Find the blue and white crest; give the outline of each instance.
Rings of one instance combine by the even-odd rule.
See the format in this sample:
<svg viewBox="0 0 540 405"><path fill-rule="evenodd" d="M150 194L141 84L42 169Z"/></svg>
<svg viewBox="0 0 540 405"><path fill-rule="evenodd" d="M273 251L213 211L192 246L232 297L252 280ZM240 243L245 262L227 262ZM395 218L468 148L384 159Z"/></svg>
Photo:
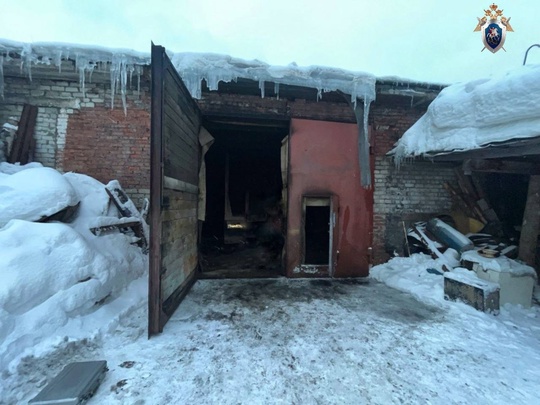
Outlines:
<svg viewBox="0 0 540 405"><path fill-rule="evenodd" d="M501 23L497 20L491 20L482 26L481 33L482 31L482 38L485 48L494 53L503 47L506 37L506 27Z"/></svg>

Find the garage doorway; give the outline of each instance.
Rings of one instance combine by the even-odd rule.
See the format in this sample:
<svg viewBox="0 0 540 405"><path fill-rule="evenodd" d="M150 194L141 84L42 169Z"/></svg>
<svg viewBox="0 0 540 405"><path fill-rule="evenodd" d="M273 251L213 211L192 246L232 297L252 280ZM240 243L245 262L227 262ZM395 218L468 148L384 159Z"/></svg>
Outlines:
<svg viewBox="0 0 540 405"><path fill-rule="evenodd" d="M276 277L283 274L282 262L284 241L286 208L282 197L283 191L281 151L283 139L287 136L289 128L288 122L269 123L233 123L208 121L204 125L216 140L205 156L206 170L206 219L202 226L201 245L201 278L243 278Z"/></svg>

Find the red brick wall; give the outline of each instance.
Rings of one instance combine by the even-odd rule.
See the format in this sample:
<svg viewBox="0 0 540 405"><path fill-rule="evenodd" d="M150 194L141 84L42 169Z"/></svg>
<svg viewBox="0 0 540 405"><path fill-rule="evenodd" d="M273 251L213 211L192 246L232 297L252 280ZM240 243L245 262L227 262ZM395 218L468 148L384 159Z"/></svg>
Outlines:
<svg viewBox="0 0 540 405"><path fill-rule="evenodd" d="M104 105L97 105L92 108L82 108L73 112L69 117L65 148L63 154L63 165L64 171L72 171L87 174L105 183L117 178L125 189L135 190L148 190L150 183L150 113L149 108L140 106L128 105L126 116L121 106L113 109Z"/></svg>

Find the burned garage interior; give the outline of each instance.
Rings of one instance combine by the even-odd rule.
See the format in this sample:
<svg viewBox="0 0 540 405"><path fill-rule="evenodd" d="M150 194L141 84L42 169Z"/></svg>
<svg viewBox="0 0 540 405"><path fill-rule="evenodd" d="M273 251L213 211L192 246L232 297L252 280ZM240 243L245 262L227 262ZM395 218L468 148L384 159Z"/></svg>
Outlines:
<svg viewBox="0 0 540 405"><path fill-rule="evenodd" d="M282 197L283 191L281 151L283 142L286 138L289 130L289 121L277 121L273 123L257 122L244 122L235 123L206 119L203 125L215 139L205 156L206 178L206 217L201 230L201 277L271 277L283 274L282 261L285 209Z"/></svg>

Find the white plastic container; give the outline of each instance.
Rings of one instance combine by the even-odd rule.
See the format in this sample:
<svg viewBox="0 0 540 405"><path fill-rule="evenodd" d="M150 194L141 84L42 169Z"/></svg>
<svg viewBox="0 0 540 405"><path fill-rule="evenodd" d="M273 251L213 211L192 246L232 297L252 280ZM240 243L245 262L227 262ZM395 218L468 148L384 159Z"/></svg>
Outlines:
<svg viewBox="0 0 540 405"><path fill-rule="evenodd" d="M493 282L498 283L500 287L500 304L501 306L507 303L521 305L526 308L531 307L534 287L536 283L537 277L536 271L531 267L520 263L516 261L503 256L495 258L487 258L480 255L475 251L469 251L462 254L462 260L467 261L472 263L472 270L476 272L477 276L482 279Z"/></svg>

